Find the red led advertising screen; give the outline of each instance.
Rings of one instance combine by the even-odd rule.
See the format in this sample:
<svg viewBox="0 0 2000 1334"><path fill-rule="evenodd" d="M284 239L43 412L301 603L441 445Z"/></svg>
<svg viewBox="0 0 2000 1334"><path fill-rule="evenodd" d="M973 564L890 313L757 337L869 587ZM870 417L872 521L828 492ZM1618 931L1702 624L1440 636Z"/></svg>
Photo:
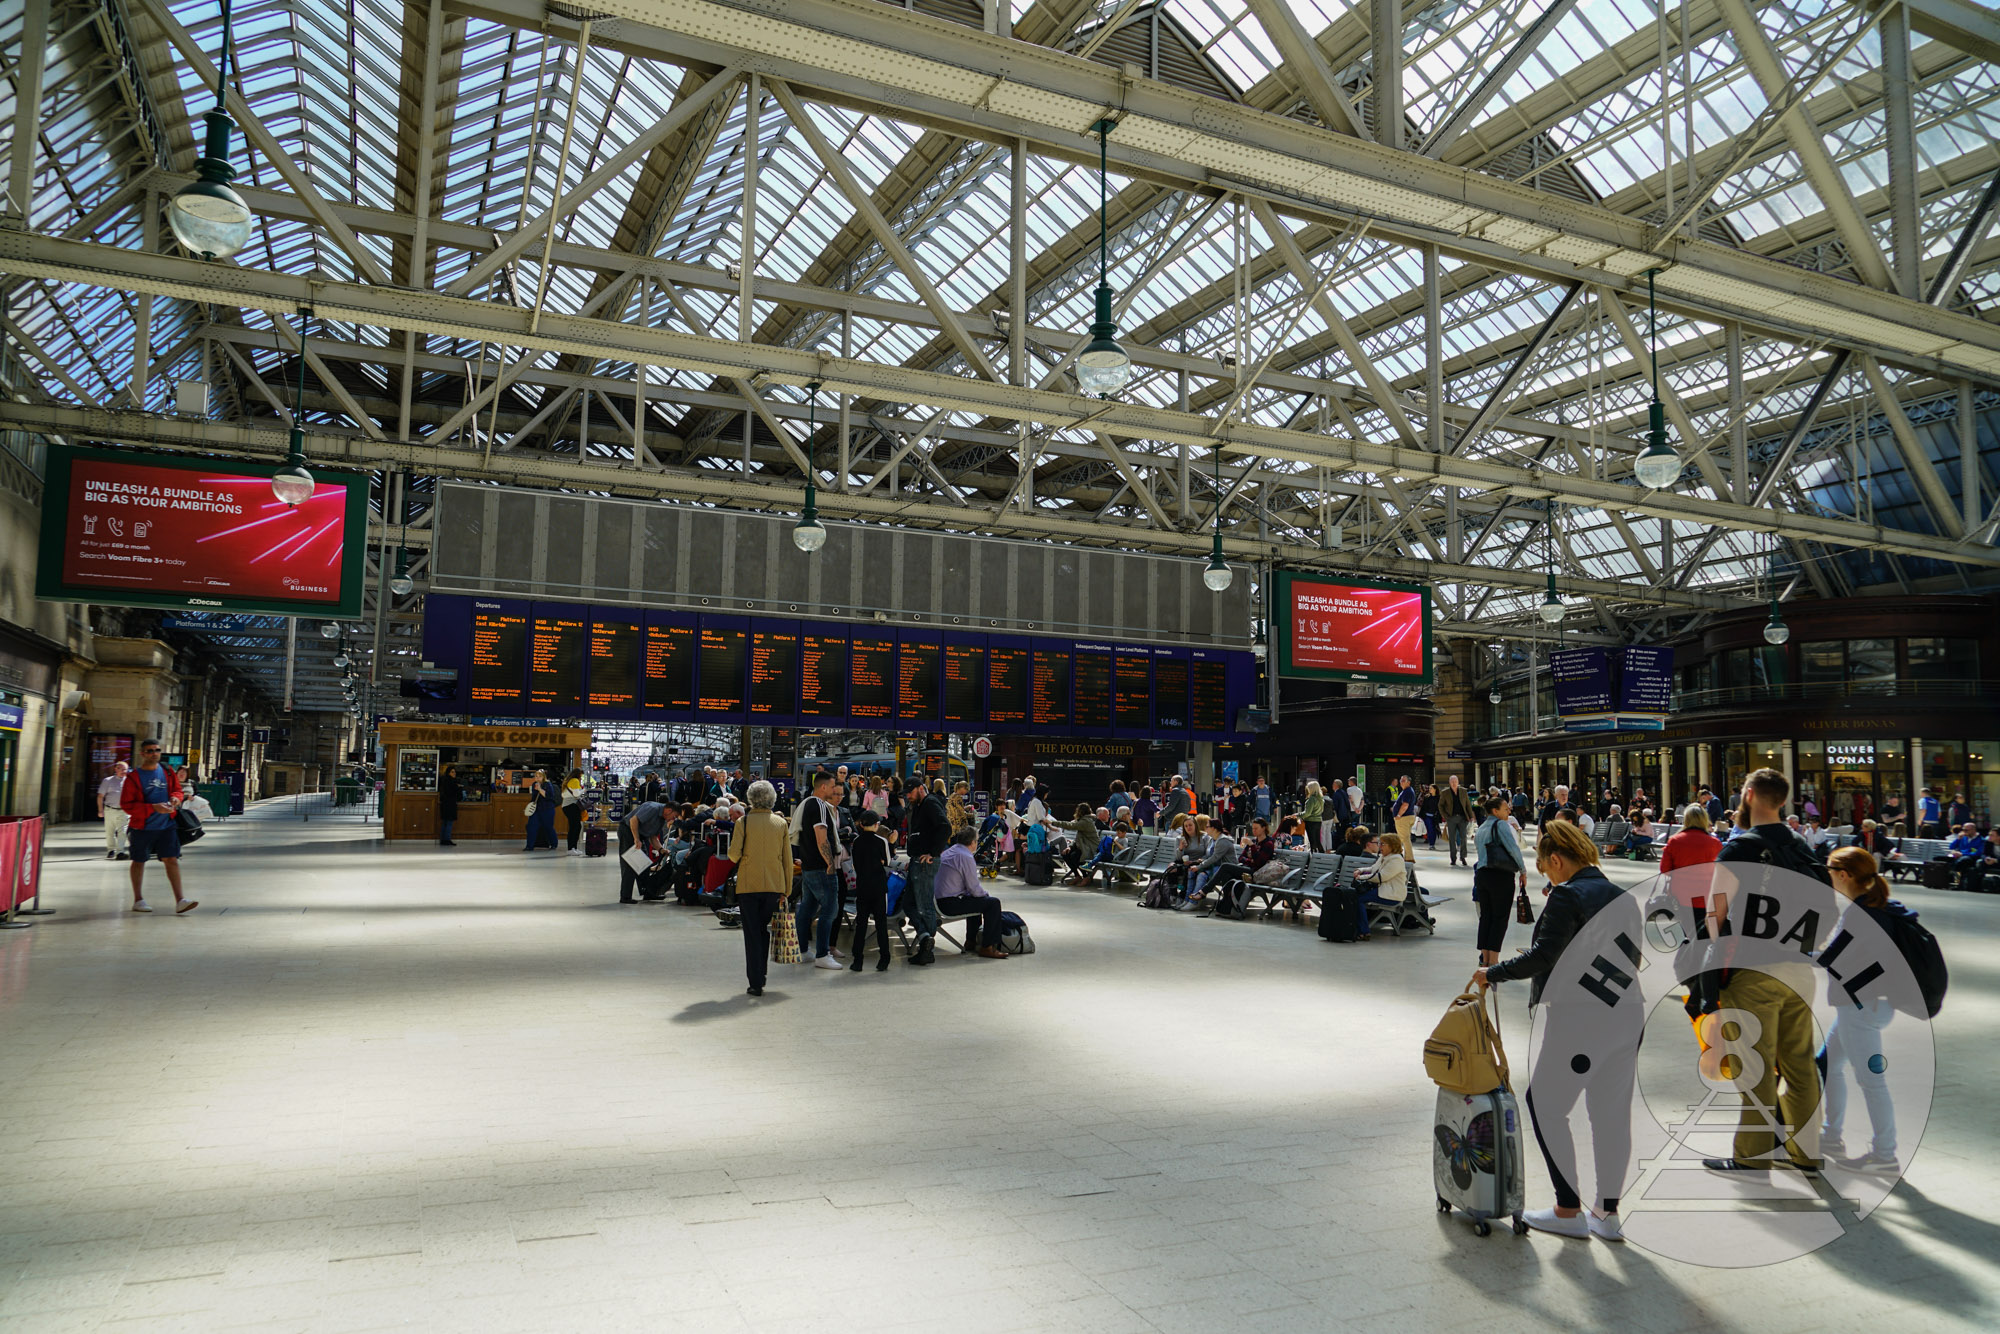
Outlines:
<svg viewBox="0 0 2000 1334"><path fill-rule="evenodd" d="M1282 676L1340 681L1427 683L1431 680L1430 591L1425 586L1361 581L1335 576L1280 570L1275 583L1279 671Z"/></svg>
<svg viewBox="0 0 2000 1334"><path fill-rule="evenodd" d="M316 493L294 508L275 499L269 482L275 467L127 451L54 447L49 452L36 595L46 600L334 616L358 616L362 599L367 479L360 475L313 468Z"/></svg>

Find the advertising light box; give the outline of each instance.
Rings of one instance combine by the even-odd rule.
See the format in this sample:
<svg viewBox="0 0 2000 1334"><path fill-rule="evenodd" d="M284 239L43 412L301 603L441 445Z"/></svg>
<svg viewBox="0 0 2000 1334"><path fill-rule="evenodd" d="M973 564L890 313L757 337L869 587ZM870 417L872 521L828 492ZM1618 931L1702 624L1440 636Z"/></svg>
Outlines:
<svg viewBox="0 0 2000 1334"><path fill-rule="evenodd" d="M1274 617L1280 676L1337 681L1425 684L1431 680L1430 589L1421 585L1376 582L1291 571L1278 571L1275 583L1276 613Z"/></svg>
<svg viewBox="0 0 2000 1334"><path fill-rule="evenodd" d="M360 474L314 469L316 492L297 507L275 499L269 483L275 467L128 451L53 446L48 453L36 593L42 600L242 611L286 615L357 616L361 611L368 483Z"/></svg>

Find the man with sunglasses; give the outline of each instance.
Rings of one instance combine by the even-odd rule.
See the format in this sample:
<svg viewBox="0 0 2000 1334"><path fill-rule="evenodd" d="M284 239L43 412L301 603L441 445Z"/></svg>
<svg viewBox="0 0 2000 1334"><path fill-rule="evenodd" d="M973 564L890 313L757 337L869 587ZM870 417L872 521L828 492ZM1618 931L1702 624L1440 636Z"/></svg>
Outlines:
<svg viewBox="0 0 2000 1334"><path fill-rule="evenodd" d="M180 843L175 817L183 798L178 776L162 763L160 741L150 738L142 742L138 766L126 778L121 804L129 818L128 842L131 858L130 874L134 897L133 912L151 912L141 893L145 863L150 857L160 859L175 897L177 914L192 910L199 904L183 895L179 865Z"/></svg>

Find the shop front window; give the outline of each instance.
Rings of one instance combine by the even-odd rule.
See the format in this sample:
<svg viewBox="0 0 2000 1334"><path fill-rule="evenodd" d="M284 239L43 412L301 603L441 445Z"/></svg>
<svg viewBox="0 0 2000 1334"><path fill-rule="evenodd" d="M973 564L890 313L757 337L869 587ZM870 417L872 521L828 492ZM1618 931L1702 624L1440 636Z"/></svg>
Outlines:
<svg viewBox="0 0 2000 1334"><path fill-rule="evenodd" d="M1876 772L1878 749L1874 741L1848 740L1812 744L1822 753L1825 767L1824 790L1818 803L1828 823L1840 826L1857 825L1863 820L1875 817L1880 805Z"/></svg>

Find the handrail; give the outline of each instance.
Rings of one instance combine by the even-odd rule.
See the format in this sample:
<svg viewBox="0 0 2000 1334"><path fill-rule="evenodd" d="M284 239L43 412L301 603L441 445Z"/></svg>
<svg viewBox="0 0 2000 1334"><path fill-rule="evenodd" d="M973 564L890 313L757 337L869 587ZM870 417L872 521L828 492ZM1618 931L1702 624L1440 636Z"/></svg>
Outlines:
<svg viewBox="0 0 2000 1334"><path fill-rule="evenodd" d="M1696 691L1674 691L1669 712L1675 716L1732 706L1853 699L1879 700L1884 702L1981 699L2000 696L2000 685L1980 679L1951 679L1922 681L1874 682L1795 682L1777 686L1722 687ZM1545 719L1541 732L1521 731L1477 735L1472 739L1483 742L1569 735L1584 741L1593 733L1563 733L1559 719Z"/></svg>

